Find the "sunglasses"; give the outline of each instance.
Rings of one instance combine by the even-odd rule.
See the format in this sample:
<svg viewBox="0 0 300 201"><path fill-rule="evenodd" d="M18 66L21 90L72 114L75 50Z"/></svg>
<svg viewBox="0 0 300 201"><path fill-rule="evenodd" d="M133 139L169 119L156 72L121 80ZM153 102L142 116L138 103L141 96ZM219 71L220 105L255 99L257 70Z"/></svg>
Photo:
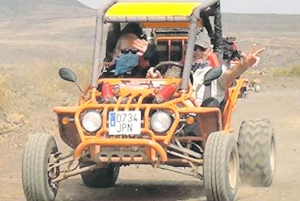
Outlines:
<svg viewBox="0 0 300 201"><path fill-rule="evenodd" d="M201 46L195 46L194 49L194 51L199 50L203 52L207 50L208 49Z"/></svg>
<svg viewBox="0 0 300 201"><path fill-rule="evenodd" d="M128 54L130 52L133 54L137 54L138 50L137 49L133 49L125 48L126 49L121 49L121 53L124 54Z"/></svg>

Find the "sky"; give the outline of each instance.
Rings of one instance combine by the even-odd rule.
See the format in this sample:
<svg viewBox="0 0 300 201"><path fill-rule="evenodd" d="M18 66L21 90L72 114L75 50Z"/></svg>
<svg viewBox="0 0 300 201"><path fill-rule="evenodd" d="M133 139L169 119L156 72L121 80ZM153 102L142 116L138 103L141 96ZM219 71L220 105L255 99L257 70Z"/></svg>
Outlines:
<svg viewBox="0 0 300 201"><path fill-rule="evenodd" d="M274 14L300 14L300 0L221 0L221 11L224 13L253 13L257 14L261 13ZM97 5L102 4L100 3L107 0L77 0L80 2L89 6L90 7L97 8ZM148 1L152 1L150 0L145 0ZM139 0L142 1L144 0Z"/></svg>

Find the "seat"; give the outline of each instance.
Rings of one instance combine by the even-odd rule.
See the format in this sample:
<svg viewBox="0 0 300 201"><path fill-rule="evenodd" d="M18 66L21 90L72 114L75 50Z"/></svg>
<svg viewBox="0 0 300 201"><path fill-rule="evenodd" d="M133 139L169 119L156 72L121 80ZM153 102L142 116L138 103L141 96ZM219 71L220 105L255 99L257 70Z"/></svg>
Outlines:
<svg viewBox="0 0 300 201"><path fill-rule="evenodd" d="M212 52L208 55L208 59L210 62L211 67L215 68L216 67L220 67L220 63L218 58L216 54L213 52Z"/></svg>

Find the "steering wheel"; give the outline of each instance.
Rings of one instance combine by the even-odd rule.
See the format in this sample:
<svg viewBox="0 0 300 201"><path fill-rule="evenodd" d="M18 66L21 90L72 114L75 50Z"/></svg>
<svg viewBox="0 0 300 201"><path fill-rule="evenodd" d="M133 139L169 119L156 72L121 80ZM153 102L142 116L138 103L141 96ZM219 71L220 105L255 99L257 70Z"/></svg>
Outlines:
<svg viewBox="0 0 300 201"><path fill-rule="evenodd" d="M174 67L172 66L176 66L182 69L183 69L183 64L177 62L171 61L163 61L159 63L153 68L153 72L155 72L157 70L162 74L160 75L164 75L168 69L169 68Z"/></svg>

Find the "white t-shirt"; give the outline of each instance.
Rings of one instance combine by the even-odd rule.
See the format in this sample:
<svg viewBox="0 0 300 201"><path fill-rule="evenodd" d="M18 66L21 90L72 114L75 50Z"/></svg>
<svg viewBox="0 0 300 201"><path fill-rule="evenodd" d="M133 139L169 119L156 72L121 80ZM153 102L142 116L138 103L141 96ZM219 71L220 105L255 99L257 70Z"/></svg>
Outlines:
<svg viewBox="0 0 300 201"><path fill-rule="evenodd" d="M204 93L205 89L204 80L205 74L213 67L206 67L201 69L201 68L196 70L193 75L193 82L194 96L198 104L201 105L203 101ZM221 66L222 70L222 73L220 77L216 79L211 82L211 97L213 97L217 99L220 103L223 101L225 94L225 90L223 86L221 86L219 79L224 73L227 69L227 66L223 65Z"/></svg>

